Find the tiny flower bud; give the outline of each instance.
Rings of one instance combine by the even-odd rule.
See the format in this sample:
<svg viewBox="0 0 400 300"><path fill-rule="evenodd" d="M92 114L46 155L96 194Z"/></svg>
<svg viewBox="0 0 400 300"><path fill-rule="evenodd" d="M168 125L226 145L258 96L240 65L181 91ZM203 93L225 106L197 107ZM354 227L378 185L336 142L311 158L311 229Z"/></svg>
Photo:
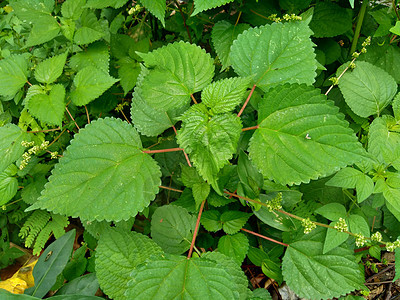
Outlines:
<svg viewBox="0 0 400 300"><path fill-rule="evenodd" d="M355 235L356 240L355 243L357 247L362 247L366 242L366 238L361 234L359 233Z"/></svg>
<svg viewBox="0 0 400 300"><path fill-rule="evenodd" d="M312 230L316 228L316 224L313 222L308 218L306 219L304 219L300 222L302 222L302 226L304 227L304 232L305 234L309 234Z"/></svg>
<svg viewBox="0 0 400 300"><path fill-rule="evenodd" d="M348 231L348 227L345 220L343 218L339 218L339 219L335 225L334 226L334 227L337 231L342 232Z"/></svg>
<svg viewBox="0 0 400 300"><path fill-rule="evenodd" d="M382 236L380 232L378 231L376 232L375 233L371 235L371 240L374 241L381 242L382 240Z"/></svg>

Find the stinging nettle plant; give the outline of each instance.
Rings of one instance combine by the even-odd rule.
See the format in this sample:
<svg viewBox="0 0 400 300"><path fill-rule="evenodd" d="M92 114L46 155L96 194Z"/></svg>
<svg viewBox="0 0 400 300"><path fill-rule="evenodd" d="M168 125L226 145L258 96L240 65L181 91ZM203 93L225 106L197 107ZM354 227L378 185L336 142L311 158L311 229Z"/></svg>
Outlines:
<svg viewBox="0 0 400 300"><path fill-rule="evenodd" d="M85 243L93 242L91 267L85 259L86 247L69 261L85 261L85 269L73 276L65 270L60 280L79 278L86 271L95 272L100 288L111 299L271 299L270 293L261 289L252 289L240 265L248 260L279 285L284 281L299 296L309 299L328 299L367 289L354 249L367 245L370 254L380 258L381 246L393 252L400 244L395 230L388 227L400 221L399 136L400 97L396 95L399 81L388 64L377 63L377 41L367 37L361 42L353 41L361 50L347 57L335 42L327 48L333 37L345 34L352 28L351 10L332 2L292 4L280 1L281 9L288 12L280 17L266 4L237 1L194 1L188 4L160 1L141 1L132 5L126 1L66 0L60 6L49 0L13 0L3 10L2 20L8 25L8 40L1 41L0 80L1 109L0 122L0 200L5 210L22 211L24 221L19 235L38 255L51 235L58 239L70 223L83 225ZM240 10L237 22L216 19L208 34L212 50L206 51L197 28L210 13L232 9L231 16ZM158 23L181 38L170 37L171 42L156 44L155 32L146 32L147 25ZM258 5L271 12L260 25L245 14ZM357 28L362 24L366 8L366 0L359 9ZM329 21L322 18L327 10L334 16ZM19 196L24 204L10 202ZM249 22L239 22L242 12ZM378 210L385 218L379 222ZM174 13L165 19L166 10ZM338 25L325 27L325 22Z"/></svg>

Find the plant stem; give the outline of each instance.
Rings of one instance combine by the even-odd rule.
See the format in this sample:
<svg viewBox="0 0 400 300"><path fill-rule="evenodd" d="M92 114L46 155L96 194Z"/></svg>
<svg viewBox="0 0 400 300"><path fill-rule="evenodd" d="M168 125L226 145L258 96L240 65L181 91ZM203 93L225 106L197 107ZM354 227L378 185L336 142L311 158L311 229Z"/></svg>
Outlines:
<svg viewBox="0 0 400 300"><path fill-rule="evenodd" d="M204 206L206 200L203 200L203 202L201 204L196 223L196 225L193 236L191 244L187 258L188 259L190 259L191 258L194 246L197 235L198 230L202 213Z"/></svg>
<svg viewBox="0 0 400 300"><path fill-rule="evenodd" d="M169 187L163 186L159 186L159 188L165 189L177 192L182 192L180 193L184 192L182 190L176 189Z"/></svg>
<svg viewBox="0 0 400 300"><path fill-rule="evenodd" d="M239 112L237 116L240 117L248 103L256 87L256 85L254 84L244 104Z"/></svg>
<svg viewBox="0 0 400 300"><path fill-rule="evenodd" d="M183 149L181 148L171 148L169 149L153 150L143 150L143 153L153 154L154 153L163 153L170 152L183 151Z"/></svg>
<svg viewBox="0 0 400 300"><path fill-rule="evenodd" d="M195 104L199 104L198 103L194 97L192 93L191 96L190 94L191 98Z"/></svg>
<svg viewBox="0 0 400 300"><path fill-rule="evenodd" d="M86 114L88 122L88 124L90 124L90 120L88 111L86 105L84 106L85 108Z"/></svg>
<svg viewBox="0 0 400 300"><path fill-rule="evenodd" d="M78 125L73 117L67 107L65 107L66 110L73 121L78 129L79 131L80 129Z"/></svg>
<svg viewBox="0 0 400 300"><path fill-rule="evenodd" d="M186 23L186 19L184 15L180 5L178 1L176 1L177 6L179 10L183 20L184 26L186 29L188 36L190 44L191 42L192 44L192 40L191 35L189 29L189 28Z"/></svg>
<svg viewBox="0 0 400 300"><path fill-rule="evenodd" d="M290 246L289 245L282 242L280 242L271 238L267 237L255 232L248 230L244 228L241 228L241 230L247 232L251 234L259 237L270 241L274 243L282 245L286 247Z"/></svg>
<svg viewBox="0 0 400 300"><path fill-rule="evenodd" d="M396 15L399 21L400 19L400 17L398 12L396 3L395 2L397 1L393 0L392 1L392 5Z"/></svg>
<svg viewBox="0 0 400 300"><path fill-rule="evenodd" d="M27 133L34 133L45 132L49 132L61 130L61 128L59 127L57 128L45 130L31 131L27 131Z"/></svg>
<svg viewBox="0 0 400 300"><path fill-rule="evenodd" d="M369 1L367 0L363 0L358 16L357 21L357 23L353 39L349 55L352 55L353 52L355 52L357 45L362 25L366 10Z"/></svg>
<svg viewBox="0 0 400 300"><path fill-rule="evenodd" d="M242 129L242 132L252 130L258 129L259 127L259 125L254 126L245 128Z"/></svg>
<svg viewBox="0 0 400 300"><path fill-rule="evenodd" d="M357 58L353 58L353 59L348 65L337 78L337 80L341 80L340 79L349 68L349 67L356 59ZM329 88L325 94L326 95L328 95L331 90L333 89L334 85L333 83Z"/></svg>

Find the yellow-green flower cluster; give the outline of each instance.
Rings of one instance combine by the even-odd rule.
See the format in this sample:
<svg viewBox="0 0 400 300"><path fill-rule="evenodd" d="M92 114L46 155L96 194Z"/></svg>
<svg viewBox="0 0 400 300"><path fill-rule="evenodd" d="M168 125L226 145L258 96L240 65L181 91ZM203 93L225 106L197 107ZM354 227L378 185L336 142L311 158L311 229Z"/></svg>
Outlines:
<svg viewBox="0 0 400 300"><path fill-rule="evenodd" d="M270 212L281 209L282 207L282 193L278 193L276 197L270 200L266 203L266 206Z"/></svg>
<svg viewBox="0 0 400 300"><path fill-rule="evenodd" d="M278 17L277 14L273 14L268 17L269 21L270 20L278 23L283 21L287 21L302 20L302 17L298 16L294 14L286 14L281 17Z"/></svg>
<svg viewBox="0 0 400 300"><path fill-rule="evenodd" d="M361 247L364 246L367 241L366 237L359 233L357 234L355 234L355 243L357 247Z"/></svg>
<svg viewBox="0 0 400 300"><path fill-rule="evenodd" d="M358 58L361 53L366 53L367 51L366 47L370 45L371 41L371 37L370 36L366 38L362 44L362 48L360 52L354 52L352 55L353 58Z"/></svg>
<svg viewBox="0 0 400 300"><path fill-rule="evenodd" d="M339 81L340 80L336 77L335 77L328 78L330 79L328 80L332 82L332 85L338 85Z"/></svg>
<svg viewBox="0 0 400 300"><path fill-rule="evenodd" d="M345 220L343 218L339 218L339 219L335 225L334 226L334 227L337 231L342 232L348 231L348 227Z"/></svg>
<svg viewBox="0 0 400 300"><path fill-rule="evenodd" d="M24 152L22 156L23 159L20 164L19 169L22 170L28 165L28 163L33 155L35 155L41 151L46 150L49 144L49 142L47 141L43 141L41 145L33 145L36 143L32 142L22 141L21 144L24 147L30 147L27 152Z"/></svg>
<svg viewBox="0 0 400 300"><path fill-rule="evenodd" d="M400 247L400 240L396 240L395 242L388 242L386 243L386 247L387 251L391 252L395 251L395 249Z"/></svg>
<svg viewBox="0 0 400 300"><path fill-rule="evenodd" d="M302 224L303 228L304 226L304 232L305 234L309 234L312 230L316 228L316 224L313 222L308 218L301 220Z"/></svg>
<svg viewBox="0 0 400 300"><path fill-rule="evenodd" d="M379 231L375 232L375 233L371 235L371 240L374 241L381 242L382 240L382 234Z"/></svg>

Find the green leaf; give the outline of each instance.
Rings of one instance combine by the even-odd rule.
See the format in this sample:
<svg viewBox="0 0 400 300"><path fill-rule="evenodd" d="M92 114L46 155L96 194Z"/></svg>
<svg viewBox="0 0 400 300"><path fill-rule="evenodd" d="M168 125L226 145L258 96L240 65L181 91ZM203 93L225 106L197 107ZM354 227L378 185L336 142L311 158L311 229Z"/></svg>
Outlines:
<svg viewBox="0 0 400 300"><path fill-rule="evenodd" d="M345 208L342 204L338 203L329 203L315 210L315 212L330 220L334 221L338 221L340 217L341 218L345 218L347 213Z"/></svg>
<svg viewBox="0 0 400 300"><path fill-rule="evenodd" d="M350 215L347 220L349 225L349 231L356 234L361 234L366 237L370 237L370 233L369 226L367 222L362 216L358 215Z"/></svg>
<svg viewBox="0 0 400 300"><path fill-rule="evenodd" d="M223 230L228 234L234 234L238 232L247 222L251 215L247 213L239 211L226 211L221 215L220 220L222 222Z"/></svg>
<svg viewBox="0 0 400 300"><path fill-rule="evenodd" d="M153 255L160 255L163 253L160 247L148 237L139 233L124 230L116 228L108 228L100 237L96 251L96 275L102 290L111 298L116 299L128 299L124 294L129 279L129 274L138 266L144 262Z"/></svg>
<svg viewBox="0 0 400 300"><path fill-rule="evenodd" d="M171 254L180 254L188 250L190 246L196 222L196 218L188 213L186 209L178 206L166 205L156 209L151 220L151 235L154 241L161 246L164 251Z"/></svg>
<svg viewBox="0 0 400 300"><path fill-rule="evenodd" d="M29 135L16 125L12 124L7 124L0 128L0 172L2 172L12 163L19 159L26 149L21 144L22 141L30 141Z"/></svg>
<svg viewBox="0 0 400 300"><path fill-rule="evenodd" d="M397 35L399 35L400 33L400 22L398 21L396 21L395 26L392 27L388 30L391 32Z"/></svg>
<svg viewBox="0 0 400 300"><path fill-rule="evenodd" d="M209 210L203 212L201 218L201 223L207 231L211 231L214 232L218 231L222 229L222 222L221 224L220 218L221 214L216 210Z"/></svg>
<svg viewBox="0 0 400 300"><path fill-rule="evenodd" d="M29 210L40 208L74 217L79 217L87 221L98 220L117 221L129 219L147 207L158 191L161 173L156 163L149 155L142 152L140 137L133 127L119 119L107 118L93 121L75 135L70 145L53 170L45 189L37 202Z"/></svg>
<svg viewBox="0 0 400 300"><path fill-rule="evenodd" d="M211 184L214 184L218 173L221 168L228 163L228 161L236 150L240 135L242 125L240 119L236 115L230 114L223 114L209 117L203 104L193 106L181 117L182 121L182 126L177 135L178 144L189 154L200 175Z"/></svg>
<svg viewBox="0 0 400 300"><path fill-rule="evenodd" d="M196 169L196 168L191 167L181 164L181 180L186 187L192 188L194 184L200 184L204 182L203 178L200 176Z"/></svg>
<svg viewBox="0 0 400 300"><path fill-rule="evenodd" d="M325 254L344 243L349 237L348 233L340 232L338 230L330 228L328 228L323 247L323 254ZM329 225L334 226L338 222L333 222Z"/></svg>
<svg viewBox="0 0 400 300"><path fill-rule="evenodd" d="M109 63L110 57L108 47L104 42L99 41L88 46L86 50L78 53L71 57L69 63L70 67L77 71L81 71L83 69L87 67L94 67L106 73L110 72L109 71Z"/></svg>
<svg viewBox="0 0 400 300"><path fill-rule="evenodd" d="M266 276L275 280L276 280L279 285L281 285L283 281L282 273L281 269L281 265L280 261L274 261L270 259L264 259L262 262L261 267L263 272Z"/></svg>
<svg viewBox="0 0 400 300"><path fill-rule="evenodd" d="M108 7L119 8L126 4L129 1L127 0L88 0L86 6L87 7L100 9Z"/></svg>
<svg viewBox="0 0 400 300"><path fill-rule="evenodd" d="M372 194L374 188L374 184L372 179L367 175L356 169L347 167L338 172L338 173L325 184L332 186L347 188L356 188L357 192L357 199L359 203L363 201Z"/></svg>
<svg viewBox="0 0 400 300"><path fill-rule="evenodd" d="M233 78L223 79L212 83L205 88L202 92L202 102L209 108L211 113L214 114L224 113L232 111L235 107L241 103L244 98L247 89L251 81L251 77L241 78Z"/></svg>
<svg viewBox="0 0 400 300"><path fill-rule="evenodd" d="M265 96L259 104L259 127L251 137L249 149L250 157L254 163L265 177L281 184L298 184L329 175L341 168L361 160L366 153L352 130L332 102L326 100L326 96L320 94L319 90L309 86L293 84L274 88Z"/></svg>
<svg viewBox="0 0 400 300"><path fill-rule="evenodd" d="M253 83L266 92L270 88L283 83L305 83L311 85L314 81L317 65L312 42L310 38L312 32L308 27L306 22L289 22L287 23L277 23L249 29L241 34L233 43L231 50L231 59L232 65L236 73L243 77L253 75Z"/></svg>
<svg viewBox="0 0 400 300"><path fill-rule="evenodd" d="M211 39L214 47L219 59L222 64L222 71L231 65L230 55L232 43L237 37L242 32L251 27L247 24L241 24L233 25L226 21L223 20L218 22L213 26L211 35Z"/></svg>
<svg viewBox="0 0 400 300"><path fill-rule="evenodd" d="M200 91L210 83L214 74L214 68L213 59L204 50L197 46L189 43L180 42L170 44L146 54L142 53L140 55L143 59L145 64L150 70L149 74L145 76L141 86L143 99L151 106L166 111L179 108L190 102L190 95L196 92Z"/></svg>
<svg viewBox="0 0 400 300"><path fill-rule="evenodd" d="M248 299L253 300L272 300L272 298L267 289L262 288L258 288L252 291L252 296Z"/></svg>
<svg viewBox="0 0 400 300"><path fill-rule="evenodd" d="M5 290L1 289L0 290L0 295L2 298L2 300L36 300L39 298L27 295L19 294L13 294ZM80 295L74 294L72 295L64 295L54 296L53 295L52 300L77 300L75 299L84 300L101 300L105 298L94 296Z"/></svg>
<svg viewBox="0 0 400 300"><path fill-rule="evenodd" d="M118 80L112 77L106 73L94 67L86 67L77 73L74 79L74 83L75 89L71 93L71 98L74 103L78 106L82 106L87 104L96 99L112 86Z"/></svg>
<svg viewBox="0 0 400 300"><path fill-rule="evenodd" d="M246 236L242 233L237 233L233 235L226 235L221 237L218 242L218 251L227 256L233 258L240 266L246 256L247 252L249 248L249 242Z"/></svg>
<svg viewBox="0 0 400 300"><path fill-rule="evenodd" d="M62 236L47 247L39 258L37 263L34 268L32 273L35 280L35 286L25 290L25 294L31 295L40 298L44 297L54 284L58 275L60 274L66 265L70 257L72 250L76 232L74 228Z"/></svg>
<svg viewBox="0 0 400 300"><path fill-rule="evenodd" d="M60 31L60 27L55 18L49 15L50 16L45 16L41 17L35 21L31 30L29 36L25 45L26 48L48 42L54 38L58 35Z"/></svg>
<svg viewBox="0 0 400 300"><path fill-rule="evenodd" d="M206 200L210 192L210 186L208 183L204 182L202 183L198 183L194 184L192 188L193 196L195 200L196 204L196 208L198 208L203 201Z"/></svg>
<svg viewBox="0 0 400 300"><path fill-rule="evenodd" d="M118 75L120 78L120 82L122 87L124 91L124 95L125 95L134 88L135 84L136 86L137 79L141 71L139 63L129 57L125 57L124 59L119 60L119 64Z"/></svg>
<svg viewBox="0 0 400 300"><path fill-rule="evenodd" d="M14 174L10 174L11 169L15 168L16 169L15 165L10 165L6 170L0 173L0 206L7 204L15 195L17 193L18 187L18 180L12 176L16 174L13 172Z"/></svg>
<svg viewBox="0 0 400 300"><path fill-rule="evenodd" d="M83 12L82 7L84 7L86 3L86 0L67 0L65 1L64 1L61 8L61 12L63 16L63 17L74 20L78 20Z"/></svg>
<svg viewBox="0 0 400 300"><path fill-rule="evenodd" d="M395 276L393 280L394 281L398 280L400 277L400 250L398 247L395 251Z"/></svg>
<svg viewBox="0 0 400 300"><path fill-rule="evenodd" d="M224 5L233 1L234 0L194 0L195 9L191 16L193 16L203 11L218 7Z"/></svg>
<svg viewBox="0 0 400 300"><path fill-rule="evenodd" d="M392 105L392 107L396 121L399 121L400 119L400 93L398 93L393 100Z"/></svg>
<svg viewBox="0 0 400 300"><path fill-rule="evenodd" d="M389 75L386 71L367 62L361 61L356 63L356 68L353 70L344 74L339 82L339 87L347 103L354 113L362 117L367 117L373 115L377 115L379 116L383 109L391 102L397 91L397 85L393 77Z"/></svg>
<svg viewBox="0 0 400 300"><path fill-rule="evenodd" d="M45 16L49 16L52 12L54 8L54 1L50 0L36 1L38 0L14 0L10 1L10 5L17 16L24 22L33 22L40 18Z"/></svg>
<svg viewBox="0 0 400 300"><path fill-rule="evenodd" d="M80 247L74 252L72 257L70 261L68 262L63 271L63 275L66 280L70 281L76 278L79 278L86 271L87 263L87 259L85 258L85 254L87 249L86 245L83 245Z"/></svg>
<svg viewBox="0 0 400 300"><path fill-rule="evenodd" d="M99 284L96 276L99 273L90 273L83 276L76 278L64 285L59 289L55 295L79 295L92 296L96 293L99 288Z"/></svg>
<svg viewBox="0 0 400 300"><path fill-rule="evenodd" d="M168 256L164 258L155 259L136 269L131 274L131 280L128 284L126 295L129 299L145 300L156 299L191 299L195 300L212 299L230 300L239 298L239 294L236 283L231 275L216 262L206 259L190 259L180 256Z"/></svg>
<svg viewBox="0 0 400 300"><path fill-rule="evenodd" d="M297 295L310 299L326 299L341 296L353 291L364 287L364 277L359 268L352 250L348 249L343 246L339 246L323 255L323 243L326 233L326 229L318 228L291 244L287 249L283 258L283 275L288 285Z"/></svg>
<svg viewBox="0 0 400 300"><path fill-rule="evenodd" d="M324 37L333 37L338 35L343 34L352 29L352 16L348 9L343 8L337 4L330 2L320 2L315 6L312 19L310 23L310 29L314 32L314 36L319 38Z"/></svg>
<svg viewBox="0 0 400 300"><path fill-rule="evenodd" d="M52 83L62 74L64 65L65 65L67 56L67 52L64 53L47 59L38 64L35 70L35 76L36 80L42 83L52 84L50 83Z"/></svg>
<svg viewBox="0 0 400 300"><path fill-rule="evenodd" d="M61 126L65 107L65 90L64 86L60 84L52 85L49 95L45 94L39 94L32 96L26 104L29 111L34 117L38 119L42 122L47 123L51 125L56 125Z"/></svg>
<svg viewBox="0 0 400 300"><path fill-rule="evenodd" d="M74 38L74 42L79 45L88 44L96 41L102 38L105 34L102 26L93 11L85 11L80 18L82 27L78 28L75 33Z"/></svg>
<svg viewBox="0 0 400 300"><path fill-rule="evenodd" d="M239 153L239 157L237 167L237 171L239 178L241 184L245 195L250 198L257 198L264 183L264 179L262 175L250 160L246 154L242 149Z"/></svg>
<svg viewBox="0 0 400 300"><path fill-rule="evenodd" d="M148 10L157 18L161 21L162 24L165 28L165 20L164 20L166 9L166 1L164 0L140 0L140 3Z"/></svg>
<svg viewBox="0 0 400 300"><path fill-rule="evenodd" d="M13 96L24 86L27 81L28 71L28 59L27 55L12 55L7 58L0 60L0 95L7 97L9 96Z"/></svg>

